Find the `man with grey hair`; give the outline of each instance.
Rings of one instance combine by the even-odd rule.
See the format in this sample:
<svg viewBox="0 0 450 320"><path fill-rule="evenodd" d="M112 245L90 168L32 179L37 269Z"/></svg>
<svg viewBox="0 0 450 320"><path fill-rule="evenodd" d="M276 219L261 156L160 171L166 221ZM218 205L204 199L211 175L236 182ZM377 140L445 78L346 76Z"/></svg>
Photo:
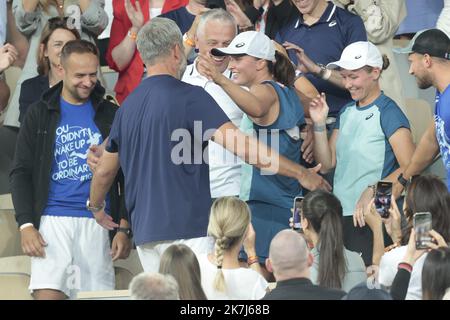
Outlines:
<svg viewBox="0 0 450 320"><path fill-rule="evenodd" d="M270 292L266 294L262 300L339 300L345 295L344 291L322 287L313 284L310 279L310 268L313 263L313 257L308 248L305 240L298 232L287 229L279 232L271 241L269 252L269 257L266 261L266 268L273 273L277 283L276 288Z"/></svg>
<svg viewBox="0 0 450 320"><path fill-rule="evenodd" d="M215 48L227 47L236 36L237 26L235 21L231 14L222 9L212 9L202 14L197 29L195 39L195 45L198 50L199 54L209 56L219 72L223 73L226 77L231 78L232 74L228 67L230 57L226 56L218 57L211 55L210 51ZM239 158L235 156L221 146L214 142L210 141L208 146L209 158L210 189L212 199L224 196L238 196L240 191L241 162ZM239 127L243 116L243 112L220 86L209 80L204 76L200 74L197 68L198 59L195 59L193 63L188 66L183 76L182 81L197 86L203 87L211 96L225 113L236 127Z"/></svg>
<svg viewBox="0 0 450 320"><path fill-rule="evenodd" d="M129 286L130 294L132 300L180 300L179 293L179 287L177 282L175 278L168 274L164 275L159 273L149 273L143 272L134 277L131 282Z"/></svg>
<svg viewBox="0 0 450 320"><path fill-rule="evenodd" d="M186 58L183 50L182 35L175 23L167 18L154 18L143 27L138 34L137 47L147 67L148 77L126 99L116 115L107 146L97 165L92 167L94 174L89 202L97 220L107 227L117 227L100 209L108 189L120 166L125 176L125 200L131 219L132 230L140 259L145 271L158 271L161 253L172 244L185 243L197 254L210 252L212 242L206 235L210 208L212 202L209 187L209 168L202 156L207 143L211 139L248 162L271 173L276 173L294 178L310 190L321 188L329 189L329 185L314 170L305 168L283 157L255 139L240 132L213 99L203 88L185 83L179 80L184 70Z"/></svg>

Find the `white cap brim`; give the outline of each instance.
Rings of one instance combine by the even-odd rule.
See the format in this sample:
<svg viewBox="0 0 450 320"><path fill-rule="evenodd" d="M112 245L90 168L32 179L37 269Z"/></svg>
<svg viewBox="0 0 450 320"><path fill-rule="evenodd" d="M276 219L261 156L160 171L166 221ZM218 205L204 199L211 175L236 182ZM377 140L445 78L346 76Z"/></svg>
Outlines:
<svg viewBox="0 0 450 320"><path fill-rule="evenodd" d="M244 50L237 48L229 47L231 48L213 48L211 51L212 54L216 56L237 55L242 55L247 54L245 48L243 47Z"/></svg>
<svg viewBox="0 0 450 320"><path fill-rule="evenodd" d="M347 70L356 70L361 68L365 66L365 63L356 63L353 61L337 61L327 64L327 68L330 69L336 69L341 68Z"/></svg>

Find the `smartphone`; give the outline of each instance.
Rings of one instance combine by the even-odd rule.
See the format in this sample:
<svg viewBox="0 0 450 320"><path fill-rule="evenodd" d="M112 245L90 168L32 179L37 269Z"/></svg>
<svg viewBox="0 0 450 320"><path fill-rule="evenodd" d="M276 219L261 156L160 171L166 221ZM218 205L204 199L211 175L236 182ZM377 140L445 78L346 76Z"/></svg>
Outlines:
<svg viewBox="0 0 450 320"><path fill-rule="evenodd" d="M298 232L302 232L301 221L300 212L301 214L301 208L304 197L300 196L299 197L295 197L294 201L293 212L293 226L292 228Z"/></svg>
<svg viewBox="0 0 450 320"><path fill-rule="evenodd" d="M388 218L390 214L389 210L391 206L392 186L392 182L384 181L379 181L376 186L375 198L374 201L376 210L380 215L383 218Z"/></svg>
<svg viewBox="0 0 450 320"><path fill-rule="evenodd" d="M432 238L429 234L429 232L432 228L432 217L430 212L419 212L414 214L413 224L415 232L416 249L429 249L425 242L431 242Z"/></svg>

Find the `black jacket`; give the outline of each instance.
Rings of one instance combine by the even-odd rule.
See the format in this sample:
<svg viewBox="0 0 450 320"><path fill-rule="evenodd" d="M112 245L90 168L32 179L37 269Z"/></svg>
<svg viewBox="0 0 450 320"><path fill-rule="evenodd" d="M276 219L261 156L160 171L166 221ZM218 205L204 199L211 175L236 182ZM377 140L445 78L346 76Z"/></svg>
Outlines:
<svg viewBox="0 0 450 320"><path fill-rule="evenodd" d="M265 295L261 300L340 300L346 293L340 290L327 288L315 285L307 278L296 278L282 281L278 281L275 289Z"/></svg>
<svg viewBox="0 0 450 320"><path fill-rule="evenodd" d="M19 108L20 112L19 117L19 122L22 123L24 119L26 113L30 106L34 103L40 100L42 94L46 92L49 88L49 80L48 76L44 75L39 75L35 77L27 80L22 83L21 88L19 100Z"/></svg>
<svg viewBox="0 0 450 320"><path fill-rule="evenodd" d="M12 170L10 174L11 189L16 219L19 226L25 223L32 223L38 230L40 222L40 218L47 204L56 135L56 131L60 118L60 99L62 88L62 81L44 93L39 101L31 105L21 125L17 141ZM95 113L94 121L104 139L108 137L114 118L117 106L103 99L105 90L97 83L90 97ZM117 223L120 218L128 220L128 215L125 209L123 190L123 175L120 170L109 192L110 198L111 215Z"/></svg>

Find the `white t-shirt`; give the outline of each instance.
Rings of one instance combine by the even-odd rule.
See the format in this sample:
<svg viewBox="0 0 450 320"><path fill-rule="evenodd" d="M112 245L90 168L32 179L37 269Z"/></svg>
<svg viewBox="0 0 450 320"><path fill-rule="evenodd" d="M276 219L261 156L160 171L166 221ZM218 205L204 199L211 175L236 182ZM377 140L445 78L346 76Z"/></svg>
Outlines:
<svg viewBox="0 0 450 320"><path fill-rule="evenodd" d="M398 264L401 263L406 253L407 246L403 246L394 249L388 252L383 255L380 264L379 273L379 277L378 279L380 284L387 287L390 287L397 273L398 269ZM406 297L405 300L422 300L422 272L423 266L427 253L425 253L414 264L412 272Z"/></svg>
<svg viewBox="0 0 450 320"><path fill-rule="evenodd" d="M163 8L150 8L149 13L149 15L150 19L158 16L161 15L162 9Z"/></svg>
<svg viewBox="0 0 450 320"><path fill-rule="evenodd" d="M240 189L241 166L242 160L213 141L209 141L208 151L210 174L210 189L212 198L216 198L224 196L234 196L239 195ZM217 103L236 127L239 127L244 113L225 92L221 87L199 74L196 68L196 59L193 64L187 66L186 70L182 78L183 82L203 87ZM230 77L231 73L228 69L224 73L225 76Z"/></svg>
<svg viewBox="0 0 450 320"><path fill-rule="evenodd" d="M108 18L108 24L106 28L104 30L98 37L98 39L103 39L110 38L111 28L114 17L113 14L113 10L112 1L105 1L105 5L104 9L107 14Z"/></svg>
<svg viewBox="0 0 450 320"><path fill-rule="evenodd" d="M208 260L207 254L197 255L201 271L201 280L203 289L206 295L209 300L258 300L265 296L268 284L264 277L254 270L246 268L230 269L222 269L224 275L226 287L226 292L220 292L214 289L213 286L214 281L218 268Z"/></svg>

